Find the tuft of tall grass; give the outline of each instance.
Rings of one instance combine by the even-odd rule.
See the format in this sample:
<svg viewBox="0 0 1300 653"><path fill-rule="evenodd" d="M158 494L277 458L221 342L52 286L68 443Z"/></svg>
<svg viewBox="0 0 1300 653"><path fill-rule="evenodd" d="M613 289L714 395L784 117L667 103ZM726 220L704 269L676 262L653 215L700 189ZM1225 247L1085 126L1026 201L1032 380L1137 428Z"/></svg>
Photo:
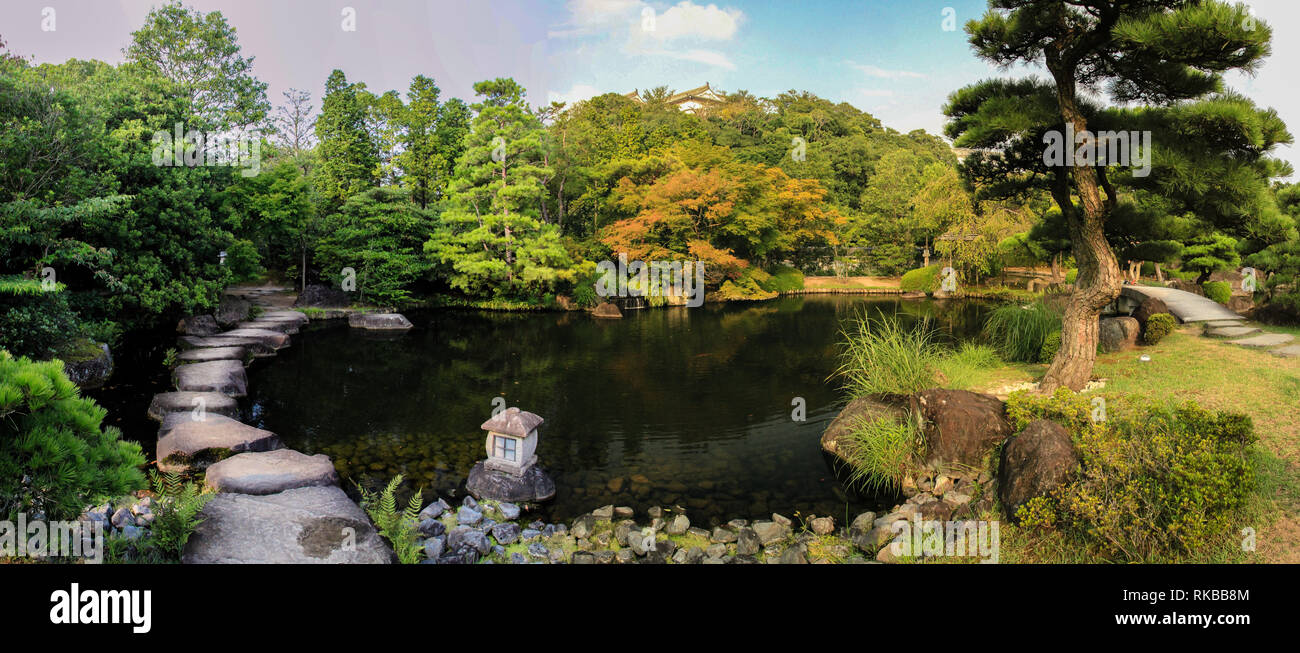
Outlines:
<svg viewBox="0 0 1300 653"><path fill-rule="evenodd" d="M1062 319L1059 313L1041 300L1025 305L1008 305L1000 307L991 312L983 328L983 336L997 351L1005 360L1032 363L1038 361L1045 340L1054 332L1061 331Z"/></svg>
<svg viewBox="0 0 1300 653"><path fill-rule="evenodd" d="M844 378L846 388L852 397L910 395L935 385L934 362L940 354L928 320L915 329L906 330L894 319L874 318L860 311L848 323L842 331L840 366L835 374Z"/></svg>
<svg viewBox="0 0 1300 653"><path fill-rule="evenodd" d="M980 371L999 367L1003 364L996 351L990 346L967 342L963 342L958 349L946 353L935 360L934 368L945 377L944 387L955 389L969 389L974 385Z"/></svg>
<svg viewBox="0 0 1300 653"><path fill-rule="evenodd" d="M910 413L908 419L901 423L890 417L879 417L875 419L860 418L851 431L838 444L840 454L848 464L848 484L867 491L880 491L900 488L904 477L912 470L921 442L919 423Z"/></svg>

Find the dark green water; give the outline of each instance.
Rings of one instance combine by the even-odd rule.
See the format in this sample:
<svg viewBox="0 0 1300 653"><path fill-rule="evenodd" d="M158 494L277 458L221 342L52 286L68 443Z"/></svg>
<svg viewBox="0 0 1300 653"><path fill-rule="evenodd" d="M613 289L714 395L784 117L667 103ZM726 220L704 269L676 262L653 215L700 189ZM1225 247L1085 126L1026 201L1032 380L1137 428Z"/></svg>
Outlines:
<svg viewBox="0 0 1300 653"><path fill-rule="evenodd" d="M894 498L857 496L845 490L819 446L820 434L844 402L834 372L841 321L862 309L913 321L927 315L958 339L975 332L982 309L974 303L884 300L846 295L788 297L770 302L631 311L622 320L598 320L581 313L512 314L445 310L410 313L416 328L402 335L378 337L342 326L304 332L275 358L257 362L249 371L252 423L279 433L287 446L306 452L330 454L343 477L367 484L383 483L399 472L431 493L459 496L469 468L484 455L484 435L478 426L490 416L495 396L545 417L538 451L540 463L556 479L557 496L545 509L551 519L568 519L605 504L630 505L640 510L657 505L686 507L695 523L766 516L773 512L844 516ZM800 396L807 402L807 421L792 420L792 400Z"/></svg>

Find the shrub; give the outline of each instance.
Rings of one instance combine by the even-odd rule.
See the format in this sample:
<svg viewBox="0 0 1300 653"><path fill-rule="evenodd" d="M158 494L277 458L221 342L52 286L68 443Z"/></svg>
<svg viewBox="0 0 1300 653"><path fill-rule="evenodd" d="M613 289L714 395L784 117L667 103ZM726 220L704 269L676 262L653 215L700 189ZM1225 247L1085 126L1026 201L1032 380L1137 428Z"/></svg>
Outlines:
<svg viewBox="0 0 1300 653"><path fill-rule="evenodd" d="M1143 330L1143 340L1146 345L1156 345L1165 337L1175 329L1177 324L1176 319L1173 315L1166 313L1157 313L1149 316Z"/></svg>
<svg viewBox="0 0 1300 653"><path fill-rule="evenodd" d="M765 290L780 293L804 288L804 274L795 268L788 266L779 266L771 272L771 277L765 282L760 282L760 286Z"/></svg>
<svg viewBox="0 0 1300 653"><path fill-rule="evenodd" d="M734 281L730 280L724 282L715 295L722 300L759 300L770 299L776 296L776 293L765 290L760 286L756 278L766 279L768 275L758 270L752 270Z"/></svg>
<svg viewBox="0 0 1300 653"><path fill-rule="evenodd" d="M80 329L76 316L69 306L65 294L61 291L42 291L39 280L14 280L0 288L0 348L6 349L16 356L24 356L36 359L48 359L56 355L59 345L70 338L79 335Z"/></svg>
<svg viewBox="0 0 1300 653"><path fill-rule="evenodd" d="M935 385L935 374L932 366L938 355L928 320L914 330L904 330L897 320L870 317L865 313L859 312L842 331L841 362L836 374L845 378L845 386L853 397L872 395L893 396L909 395Z"/></svg>
<svg viewBox="0 0 1300 653"><path fill-rule="evenodd" d="M1228 282L1218 281L1207 282L1202 286L1207 297L1218 303L1226 305L1231 299L1232 294L1231 290L1231 286Z"/></svg>
<svg viewBox="0 0 1300 653"><path fill-rule="evenodd" d="M907 420L900 423L889 417L880 417L873 420L860 417L850 432L838 444L840 454L849 465L848 483L869 490L899 489L905 476L912 468L914 459L921 445L920 427L916 419L910 416Z"/></svg>
<svg viewBox="0 0 1300 653"><path fill-rule="evenodd" d="M912 291L933 292L939 289L940 277L940 265L932 265L906 272L900 279L900 289L904 291Z"/></svg>
<svg viewBox="0 0 1300 653"><path fill-rule="evenodd" d="M1236 526L1254 482L1254 472L1245 451L1255 440L1251 418L1241 414L1207 411L1190 402L1178 406L1146 403L1121 411L1112 406L1107 420L1095 424L1088 419L1089 399L1066 390L1047 398L1028 399L1014 395L1006 404L1015 424L1022 428L1026 419L1062 417L1082 459L1078 476L1052 493L1022 508L1018 516L1026 527L1057 527L1090 542L1105 557L1123 561L1170 562L1188 556L1203 556L1207 549L1233 541Z"/></svg>
<svg viewBox="0 0 1300 653"><path fill-rule="evenodd" d="M1065 282L1069 284L1073 284L1076 282L1079 272L1077 268L1072 268L1067 271L1065 277Z"/></svg>
<svg viewBox="0 0 1300 653"><path fill-rule="evenodd" d="M421 547L417 546L419 514L422 504L422 491L418 491L411 497L405 510L399 511L396 505L395 493L404 478L398 473L380 493L376 494L357 484L361 497L361 506L368 514L381 535L389 541L401 564L414 564L419 562L423 554Z"/></svg>
<svg viewBox="0 0 1300 653"><path fill-rule="evenodd" d="M1062 330L1062 320L1058 312L1040 300L1026 305L1004 305L991 312L983 328L983 335L995 348L1004 360L1032 363L1039 360L1045 340L1053 333Z"/></svg>
<svg viewBox="0 0 1300 653"><path fill-rule="evenodd" d="M93 401L80 396L77 388L65 375L61 361L33 362L25 358L14 358L6 351L0 350L0 514L14 518L18 512L42 512L51 520L75 518L95 497L121 495L144 486L144 477L140 469L146 462L137 443L122 441L117 428L100 426L107 412Z"/></svg>
<svg viewBox="0 0 1300 653"><path fill-rule="evenodd" d="M1061 345L1062 332L1058 330L1048 335L1043 341L1039 354L1039 362L1046 363L1050 363L1055 357Z"/></svg>

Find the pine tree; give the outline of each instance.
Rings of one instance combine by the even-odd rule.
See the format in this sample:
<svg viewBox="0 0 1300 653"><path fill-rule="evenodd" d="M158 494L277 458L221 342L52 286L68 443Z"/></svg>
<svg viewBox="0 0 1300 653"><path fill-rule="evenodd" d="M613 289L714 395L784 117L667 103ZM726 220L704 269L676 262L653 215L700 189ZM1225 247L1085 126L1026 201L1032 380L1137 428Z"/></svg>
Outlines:
<svg viewBox="0 0 1300 653"><path fill-rule="evenodd" d="M321 196L335 208L352 196L374 186L374 172L379 164L378 148L367 128L368 106L364 84L349 84L343 72L336 69L328 77L321 112L315 127L320 153L321 165L316 171L316 183Z"/></svg>

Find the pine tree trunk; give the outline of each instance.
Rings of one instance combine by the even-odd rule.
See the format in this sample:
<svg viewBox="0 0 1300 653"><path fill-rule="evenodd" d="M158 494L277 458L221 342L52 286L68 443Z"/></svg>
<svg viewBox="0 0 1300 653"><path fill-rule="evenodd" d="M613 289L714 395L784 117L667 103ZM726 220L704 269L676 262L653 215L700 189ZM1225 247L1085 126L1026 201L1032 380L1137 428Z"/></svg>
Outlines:
<svg viewBox="0 0 1300 653"><path fill-rule="evenodd" d="M1102 198L1097 170L1089 165L1075 165L1069 170L1081 205L1078 211L1073 209L1068 187L1062 192L1061 183L1054 188L1053 195L1068 220L1078 271L1076 283L1064 315L1061 346L1040 384L1039 392L1050 393L1061 386L1080 391L1090 379L1096 356L1098 341L1100 311L1120 294L1120 272L1116 259L1104 235L1104 221L1109 208ZM1073 124L1076 134L1083 134L1087 129L1087 123L1077 104L1073 71L1053 71L1057 84L1058 100L1064 122ZM1067 143L1067 147L1075 148L1075 143Z"/></svg>

